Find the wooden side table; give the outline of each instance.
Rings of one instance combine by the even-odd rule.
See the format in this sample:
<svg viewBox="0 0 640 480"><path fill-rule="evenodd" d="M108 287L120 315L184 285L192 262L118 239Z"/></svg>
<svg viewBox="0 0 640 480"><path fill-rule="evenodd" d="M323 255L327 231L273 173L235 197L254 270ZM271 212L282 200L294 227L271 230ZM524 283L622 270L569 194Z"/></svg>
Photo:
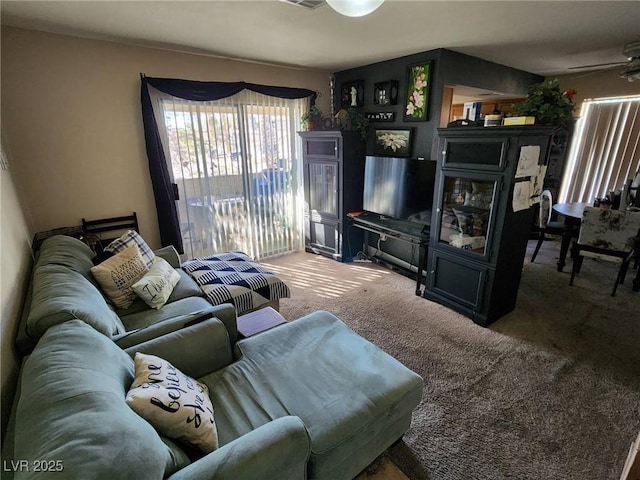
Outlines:
<svg viewBox="0 0 640 480"><path fill-rule="evenodd" d="M276 310L271 307L264 307L249 313L242 315L237 318L237 329L242 338L246 338L252 336L287 322Z"/></svg>

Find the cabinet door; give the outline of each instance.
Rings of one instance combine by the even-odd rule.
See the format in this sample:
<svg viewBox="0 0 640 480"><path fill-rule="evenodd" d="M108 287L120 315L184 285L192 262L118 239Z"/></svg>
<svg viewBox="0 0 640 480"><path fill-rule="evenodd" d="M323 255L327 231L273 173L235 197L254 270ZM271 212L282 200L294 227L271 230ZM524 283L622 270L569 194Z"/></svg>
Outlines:
<svg viewBox="0 0 640 480"><path fill-rule="evenodd" d="M339 216L340 210L340 174L339 163L335 161L305 161L305 188L306 199L305 206L306 246L316 253L328 253L335 256L339 256L341 252L341 224Z"/></svg>
<svg viewBox="0 0 640 480"><path fill-rule="evenodd" d="M337 221L339 214L339 162L329 162L313 161L307 162L305 171L308 205L308 213L325 217L330 217Z"/></svg>
<svg viewBox="0 0 640 480"><path fill-rule="evenodd" d="M438 179L438 186L436 196L436 205L435 222L431 228L431 247L451 248L453 253L485 261L491 261L491 246L496 233L497 214L499 201L499 194L502 184L500 177L493 175L478 173L473 173L451 170L441 170Z"/></svg>
<svg viewBox="0 0 640 480"><path fill-rule="evenodd" d="M460 306L471 312L480 312L483 307L483 301L489 270L485 265L470 262L466 259L437 249L432 249L429 253L430 257L429 286L425 294L427 298L431 295L435 294Z"/></svg>
<svg viewBox="0 0 640 480"><path fill-rule="evenodd" d="M304 142L304 157L307 158L340 160L340 157L342 138L341 136L321 136L319 135L312 138L306 138Z"/></svg>
<svg viewBox="0 0 640 480"><path fill-rule="evenodd" d="M307 248L316 253L321 253L330 254L337 258L341 255L341 223L331 219L323 218L320 215L312 214L305 217L305 238Z"/></svg>
<svg viewBox="0 0 640 480"><path fill-rule="evenodd" d="M504 170L506 166L509 140L508 137L477 138L473 137L463 138L457 138L453 137L444 139L444 147L442 151L442 168L461 168L477 170L500 171Z"/></svg>

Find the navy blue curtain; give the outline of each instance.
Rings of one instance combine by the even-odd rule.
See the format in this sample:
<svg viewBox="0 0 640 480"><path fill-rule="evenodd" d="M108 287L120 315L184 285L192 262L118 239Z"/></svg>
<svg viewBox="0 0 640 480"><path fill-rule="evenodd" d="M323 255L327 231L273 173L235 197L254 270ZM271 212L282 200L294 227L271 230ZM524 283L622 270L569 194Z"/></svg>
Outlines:
<svg viewBox="0 0 640 480"><path fill-rule="evenodd" d="M293 99L310 97L312 106L317 98L316 92L306 89L270 86L241 82L205 82L176 79L147 77L141 74L142 81L141 88L141 97L144 132L151 179L155 198L162 246L173 245L180 253L184 253L177 207L175 201L177 197L177 186L172 183L171 176L162 145L161 140L148 87L152 87L164 93L187 100L198 101L213 101L228 97L246 89L266 95L280 98Z"/></svg>

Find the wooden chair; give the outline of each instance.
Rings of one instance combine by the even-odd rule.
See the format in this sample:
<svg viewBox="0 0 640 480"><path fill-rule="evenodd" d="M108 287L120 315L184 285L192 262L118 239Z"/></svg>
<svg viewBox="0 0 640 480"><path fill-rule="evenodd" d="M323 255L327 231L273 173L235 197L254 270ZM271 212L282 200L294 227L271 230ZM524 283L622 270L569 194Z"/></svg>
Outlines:
<svg viewBox="0 0 640 480"><path fill-rule="evenodd" d="M138 219L135 210L132 215L92 220L87 220L82 217L82 228L86 238L85 243L96 243L92 248L98 253L102 252L102 248L107 245L112 241L116 239L123 233L129 230L134 230L139 233ZM106 239L102 237L106 232L110 232Z"/></svg>
<svg viewBox="0 0 640 480"><path fill-rule="evenodd" d="M572 286L576 274L580 271L584 256L620 263L618 272L611 296L615 296L618 284L623 283L629 266L633 259L637 259L640 252L636 247L637 240L640 235L640 212L633 212L591 207L585 207L578 239L574 246L574 262L570 282Z"/></svg>
<svg viewBox="0 0 640 480"><path fill-rule="evenodd" d="M551 191L545 190L540 194L539 217L539 236L531 261L533 263L542 245L543 241L547 239L545 235L551 235L562 236L565 232L566 227L563 222L551 221L552 207L553 204Z"/></svg>

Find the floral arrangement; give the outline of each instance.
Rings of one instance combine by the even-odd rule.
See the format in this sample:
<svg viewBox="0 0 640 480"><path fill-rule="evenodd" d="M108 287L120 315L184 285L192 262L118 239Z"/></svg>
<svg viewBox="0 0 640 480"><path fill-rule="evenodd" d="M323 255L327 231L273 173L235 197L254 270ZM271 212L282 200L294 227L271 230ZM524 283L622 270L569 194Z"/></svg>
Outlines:
<svg viewBox="0 0 640 480"><path fill-rule="evenodd" d="M409 69L409 77L407 91L407 103L405 113L405 119L426 120L426 110L428 102L427 94L428 90L429 72L430 64L412 66Z"/></svg>
<svg viewBox="0 0 640 480"><path fill-rule="evenodd" d="M523 103L511 105L515 114L525 116L534 116L536 119L536 123L544 125L554 125L564 127L572 117L572 113L575 107L573 99L576 93L573 89L565 91L560 90L558 78L533 85L529 88L526 99Z"/></svg>

